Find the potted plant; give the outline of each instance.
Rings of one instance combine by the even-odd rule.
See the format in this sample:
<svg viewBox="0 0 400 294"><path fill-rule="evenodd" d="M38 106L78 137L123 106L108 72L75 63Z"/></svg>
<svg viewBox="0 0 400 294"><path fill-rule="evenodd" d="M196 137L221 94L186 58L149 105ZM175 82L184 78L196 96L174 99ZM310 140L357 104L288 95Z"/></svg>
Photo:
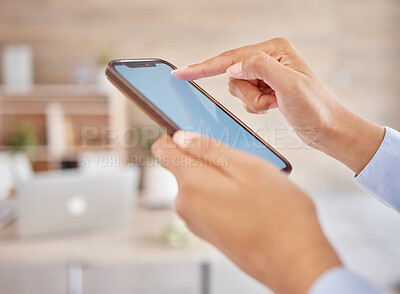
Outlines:
<svg viewBox="0 0 400 294"><path fill-rule="evenodd" d="M37 138L34 132L30 126L26 124L18 124L14 129L10 135L8 142L8 146L12 153L25 153L32 161L37 145Z"/></svg>

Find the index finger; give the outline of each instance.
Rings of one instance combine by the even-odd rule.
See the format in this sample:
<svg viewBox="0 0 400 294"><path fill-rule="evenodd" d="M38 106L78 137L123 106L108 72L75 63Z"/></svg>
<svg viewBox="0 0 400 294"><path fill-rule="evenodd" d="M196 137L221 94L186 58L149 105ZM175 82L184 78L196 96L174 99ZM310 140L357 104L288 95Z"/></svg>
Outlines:
<svg viewBox="0 0 400 294"><path fill-rule="evenodd" d="M250 53L249 47L253 47L255 45L250 45L227 51L220 54L203 62L196 64L191 65L187 67L177 69L172 72L174 76L178 79L187 81L190 80L194 80L217 75L222 74L226 72L227 68L236 63L244 60Z"/></svg>

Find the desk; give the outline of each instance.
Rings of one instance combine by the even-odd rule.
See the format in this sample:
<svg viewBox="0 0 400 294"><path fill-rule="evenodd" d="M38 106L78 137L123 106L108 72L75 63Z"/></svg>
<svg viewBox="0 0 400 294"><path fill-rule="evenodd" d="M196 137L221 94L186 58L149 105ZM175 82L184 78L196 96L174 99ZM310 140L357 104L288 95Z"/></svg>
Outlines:
<svg viewBox="0 0 400 294"><path fill-rule="evenodd" d="M149 210L140 205L135 210L131 222L123 225L110 227L99 228L77 232L28 238L18 238L15 233L15 223L0 231L0 263L25 264L30 263L69 264L69 294L82 294L82 265L88 265L94 267L98 266L134 263L192 262L197 263L201 266L201 282L202 288L201 293L209 294L210 263L216 260L220 255L212 246L199 240L194 244L181 248L171 248L159 242L159 236L163 226L169 222L174 216L174 212L168 209L158 210Z"/></svg>

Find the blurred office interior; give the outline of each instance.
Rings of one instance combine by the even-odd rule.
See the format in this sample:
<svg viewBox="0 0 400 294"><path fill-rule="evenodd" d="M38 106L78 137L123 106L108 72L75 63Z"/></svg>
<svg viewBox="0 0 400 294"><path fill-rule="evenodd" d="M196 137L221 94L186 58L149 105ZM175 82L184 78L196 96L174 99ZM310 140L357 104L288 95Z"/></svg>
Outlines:
<svg viewBox="0 0 400 294"><path fill-rule="evenodd" d="M173 176L155 164L149 152L150 145L162 132L152 121L108 82L103 73L108 60L123 58L159 57L179 66L198 62L226 50L280 36L290 40L336 97L351 110L374 122L400 130L400 2L395 0L235 0L171 1L151 0L85 0L1 0L0 8L0 293L98 293L172 293L176 294L269 293L267 289L241 272L209 245L191 235L175 215L171 207L178 188ZM226 74L198 81L201 86L256 131L292 163L293 171L289 177L315 199L324 230L348 267L392 293L400 293L400 216L359 189L354 183L351 171L331 158L302 144L276 109L265 115L253 115L246 112L239 101L228 94Z"/></svg>

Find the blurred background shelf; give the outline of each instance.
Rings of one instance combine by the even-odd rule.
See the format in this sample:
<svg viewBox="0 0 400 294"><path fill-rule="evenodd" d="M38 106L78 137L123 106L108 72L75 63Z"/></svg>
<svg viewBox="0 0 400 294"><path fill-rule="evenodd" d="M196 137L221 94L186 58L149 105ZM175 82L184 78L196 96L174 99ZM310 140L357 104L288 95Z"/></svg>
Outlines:
<svg viewBox="0 0 400 294"><path fill-rule="evenodd" d="M75 162L83 152L97 151L108 151L110 139L106 131L112 127L116 128L119 122L119 126L125 126L127 123L123 112L115 112L115 103L119 101L125 102L116 98L111 101L112 91L98 85L36 85L22 92L9 91L4 87L0 89L0 151L9 149L10 137L21 132L28 133L37 140L35 150L32 154L32 161L36 170L43 170L60 168L61 162L66 161ZM98 134L88 134L92 131ZM90 140L84 136L90 136Z"/></svg>
<svg viewBox="0 0 400 294"><path fill-rule="evenodd" d="M28 98L30 100L34 100L36 99L41 100L66 99L69 101L73 99L77 99L82 100L86 99L90 100L102 98L105 99L107 98L107 91L103 88L98 85L87 85L65 84L41 84L43 85L37 84L29 87L27 90L18 91L9 90L4 86L0 87L0 96L3 99L14 99L12 100L20 99L24 100Z"/></svg>

